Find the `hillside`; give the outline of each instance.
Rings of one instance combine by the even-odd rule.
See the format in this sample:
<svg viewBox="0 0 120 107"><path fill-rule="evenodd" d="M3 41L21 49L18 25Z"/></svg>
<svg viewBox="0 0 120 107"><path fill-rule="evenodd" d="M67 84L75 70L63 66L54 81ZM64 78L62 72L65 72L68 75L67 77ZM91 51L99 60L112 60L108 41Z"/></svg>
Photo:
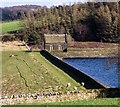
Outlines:
<svg viewBox="0 0 120 107"><path fill-rule="evenodd" d="M15 31L20 29L21 27L22 29L22 26L20 22L21 21L12 21L10 22L6 22L0 23L0 28L2 25L2 32L5 33L12 31Z"/></svg>
<svg viewBox="0 0 120 107"><path fill-rule="evenodd" d="M23 5L19 6L15 6L9 7L0 8L0 11L2 11L1 15L2 13L2 21L9 21L16 20L20 19L21 15L21 12L28 12L35 11L39 8L40 10L41 6L35 5ZM0 18L0 20L1 20L1 19Z"/></svg>
<svg viewBox="0 0 120 107"><path fill-rule="evenodd" d="M73 87L77 85L78 89L82 88L79 83L78 83L66 74L61 70L55 66L47 60L38 52L32 52L8 51L3 51L2 54L2 76L2 90L4 90L2 93L2 95L6 95L8 96L20 94L36 93L49 92L57 91L57 92L61 91L63 92L67 90L74 90ZM67 86L66 88L67 83L71 83L71 86L67 88Z"/></svg>
<svg viewBox="0 0 120 107"><path fill-rule="evenodd" d="M45 34L53 34L53 33L57 34L61 34L65 33L71 35L72 38L76 41L81 41L85 42L86 41L105 42L115 43L118 42L119 35L120 29L120 24L118 19L120 19L119 9L120 7L120 2L115 2L111 3L107 2L103 3L95 2L92 3L88 2L83 4L79 3L76 3L72 5L65 5L53 6L49 8L45 6L41 7L42 6L31 5L17 6L1 8L2 12L2 20L5 21L9 21L21 19L25 25L23 30L18 33L25 35L26 41L27 39L29 43L29 39L30 35L32 40L33 39L36 41L33 36L34 36L34 33L38 35Z"/></svg>

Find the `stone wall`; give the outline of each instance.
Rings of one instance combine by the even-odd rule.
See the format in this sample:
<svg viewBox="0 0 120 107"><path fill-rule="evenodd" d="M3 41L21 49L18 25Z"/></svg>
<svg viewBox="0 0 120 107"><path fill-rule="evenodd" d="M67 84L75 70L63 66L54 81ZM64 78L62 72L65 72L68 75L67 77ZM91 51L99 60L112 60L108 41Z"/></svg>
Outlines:
<svg viewBox="0 0 120 107"><path fill-rule="evenodd" d="M87 99L103 98L113 98L118 97L116 98L120 97L120 89L113 88L113 89L111 88L109 89L91 89L87 90L75 91L57 92L46 92L42 93L24 94L8 96L0 96L0 104L2 105L6 105L21 104L33 103L38 102L43 103L54 102L73 101Z"/></svg>
<svg viewBox="0 0 120 107"><path fill-rule="evenodd" d="M99 93L99 91L97 90L90 90L86 91L82 90L80 91L66 91L65 93L61 92L48 92L40 93L28 94L24 94L8 96L1 96L0 99L0 104L2 105L6 105L21 104L32 103L39 102L44 103L53 102L68 101L82 100L85 99L93 99L97 97Z"/></svg>
<svg viewBox="0 0 120 107"><path fill-rule="evenodd" d="M44 43L45 47L45 50L50 51L62 51L66 49L67 47L66 35L64 34L44 34L44 39L45 45Z"/></svg>
<svg viewBox="0 0 120 107"><path fill-rule="evenodd" d="M52 43L50 44L46 43L45 46L45 50L50 51L62 51L66 49L67 48L67 44L65 43L55 43L57 44Z"/></svg>

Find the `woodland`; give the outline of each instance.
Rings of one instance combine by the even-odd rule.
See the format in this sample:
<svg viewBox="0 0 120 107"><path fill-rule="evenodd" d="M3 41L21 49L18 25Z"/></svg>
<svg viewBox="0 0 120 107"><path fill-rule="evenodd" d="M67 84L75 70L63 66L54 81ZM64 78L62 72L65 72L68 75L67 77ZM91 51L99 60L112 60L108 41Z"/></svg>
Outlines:
<svg viewBox="0 0 120 107"><path fill-rule="evenodd" d="M120 30L120 20L119 22L120 16L120 2L111 2L113 3L107 2L99 2L95 3L93 2L89 2L84 4L78 3L71 4L69 5L65 5L53 6L49 8L45 6L38 6L32 5L8 7L6 8L1 8L3 12L2 13L2 21L21 20L21 25L25 28L18 31L17 30L17 34L23 35L23 39L27 42L31 41L32 40L36 40L35 44L39 43L39 42L42 37L44 33L51 34L55 33L60 34L66 34L71 35L72 38L76 41L86 41L105 42L110 42L110 43L114 42L118 42Z"/></svg>

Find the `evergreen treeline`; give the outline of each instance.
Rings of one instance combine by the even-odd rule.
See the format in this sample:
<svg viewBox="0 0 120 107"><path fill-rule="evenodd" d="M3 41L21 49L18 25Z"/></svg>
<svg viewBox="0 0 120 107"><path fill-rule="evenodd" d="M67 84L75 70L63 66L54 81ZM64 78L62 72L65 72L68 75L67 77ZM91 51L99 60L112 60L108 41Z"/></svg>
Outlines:
<svg viewBox="0 0 120 107"><path fill-rule="evenodd" d="M119 3L115 2L109 3L111 2L105 2L101 3L101 2L96 3L92 2L84 4L77 3L72 5L54 6L50 7L52 8L47 8L46 6L37 8L37 9L30 11L20 11L20 16L25 28L21 31L19 32L22 33L24 36L24 38L27 42L36 40L35 43L38 43L40 40L41 35L45 33L64 33L69 34L77 41L85 41L112 42L117 42L119 36L120 28L120 23L118 23L118 22L120 18L120 1Z"/></svg>
<svg viewBox="0 0 120 107"><path fill-rule="evenodd" d="M120 3L114 2L116 3L111 2L113 3L92 3L80 4L78 3L70 6L70 5L61 6L51 7L52 8L42 7L43 8L36 10L38 11L26 12L22 12L22 20L24 20L24 24L26 28L26 30L24 30L24 35L26 35L26 39L28 39L28 37L35 38L39 38L34 36L37 35L39 35L41 33L63 33L70 34L75 40L80 41L93 41L112 42L117 42L118 38L119 29L119 25L118 21L120 17L119 9L120 5Z"/></svg>

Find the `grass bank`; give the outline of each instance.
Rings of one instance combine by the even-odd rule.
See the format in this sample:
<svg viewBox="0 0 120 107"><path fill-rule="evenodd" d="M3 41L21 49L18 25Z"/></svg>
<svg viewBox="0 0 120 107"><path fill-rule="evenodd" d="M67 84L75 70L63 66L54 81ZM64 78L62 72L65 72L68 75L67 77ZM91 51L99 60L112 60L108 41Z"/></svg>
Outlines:
<svg viewBox="0 0 120 107"><path fill-rule="evenodd" d="M94 57L92 58L97 57L113 57L117 56L118 52L118 44L116 43L108 43L92 42L77 42L73 43L70 47L70 45L68 45L67 52L61 52L55 51L51 52L51 54L56 56L60 58L73 58L80 57L85 58L83 57L87 58Z"/></svg>
<svg viewBox="0 0 120 107"><path fill-rule="evenodd" d="M1 94L5 95L22 94L39 92L46 91L60 91L73 90L73 87L76 86L80 89L82 88L83 89L83 87L81 87L81 85L74 80L61 70L55 66L47 60L38 52L31 52L11 51L3 51L2 54L2 75L3 81L2 79L3 93ZM67 83L71 83L71 86L68 88L66 88Z"/></svg>
<svg viewBox="0 0 120 107"><path fill-rule="evenodd" d="M11 22L6 22L0 23L0 29L2 26L2 32L5 33L7 32L19 30L21 28L22 28L21 22L19 21L9 21Z"/></svg>

